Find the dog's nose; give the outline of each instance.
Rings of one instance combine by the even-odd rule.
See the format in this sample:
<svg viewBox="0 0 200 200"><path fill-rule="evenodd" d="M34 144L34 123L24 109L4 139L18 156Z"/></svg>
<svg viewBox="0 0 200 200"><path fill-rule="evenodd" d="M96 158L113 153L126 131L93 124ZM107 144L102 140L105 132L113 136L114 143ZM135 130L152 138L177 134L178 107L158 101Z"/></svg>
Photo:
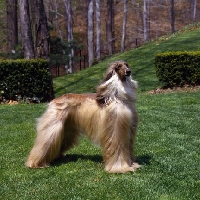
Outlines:
<svg viewBox="0 0 200 200"><path fill-rule="evenodd" d="M126 75L129 76L131 75L131 70L129 69L126 70Z"/></svg>

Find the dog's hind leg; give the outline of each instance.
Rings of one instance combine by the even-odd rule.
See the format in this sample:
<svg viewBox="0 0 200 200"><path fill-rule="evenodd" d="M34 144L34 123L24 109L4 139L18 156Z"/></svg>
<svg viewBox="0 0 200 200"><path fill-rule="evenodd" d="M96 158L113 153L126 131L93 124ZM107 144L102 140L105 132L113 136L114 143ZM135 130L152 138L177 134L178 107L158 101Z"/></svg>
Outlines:
<svg viewBox="0 0 200 200"><path fill-rule="evenodd" d="M72 148L76 145L77 145L78 141L78 138L79 140L81 134L80 131L76 125L74 125L74 122L69 119L67 120L66 121L64 127L64 139L63 139L59 155L59 157L63 157L65 152Z"/></svg>
<svg viewBox="0 0 200 200"><path fill-rule="evenodd" d="M137 113L133 111L134 115L133 113L133 121L132 119L133 124L131 125L130 132L130 136L129 149L129 153L131 158L132 164L133 167L135 168L139 168L140 166L139 164L135 162L136 160L134 153L134 146L136 134L138 123L138 115Z"/></svg>
<svg viewBox="0 0 200 200"><path fill-rule="evenodd" d="M62 110L58 110L55 106L50 104L49 108L46 111L41 118L39 118L37 126L37 135L35 143L28 157L26 162L26 166L32 168L40 168L44 167L49 166L50 162L51 162L58 157L63 140L64 136L64 121L67 114L66 113L67 111Z"/></svg>

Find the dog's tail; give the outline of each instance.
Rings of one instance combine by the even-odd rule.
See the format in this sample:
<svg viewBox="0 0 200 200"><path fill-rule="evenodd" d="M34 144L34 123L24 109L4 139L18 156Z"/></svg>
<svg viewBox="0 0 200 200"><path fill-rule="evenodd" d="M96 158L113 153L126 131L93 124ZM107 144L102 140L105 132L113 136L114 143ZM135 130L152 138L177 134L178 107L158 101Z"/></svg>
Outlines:
<svg viewBox="0 0 200 200"><path fill-rule="evenodd" d="M62 109L60 110L56 109L56 108L55 104L51 103L45 113L38 119L37 130L37 137L34 146L29 155L27 159L26 164L27 167L36 168L40 168L44 167L49 166L50 162L52 161L59 156L61 147L63 141L64 135L64 124L63 126L64 120L64 116L62 115L66 115L67 109L65 109L65 114Z"/></svg>

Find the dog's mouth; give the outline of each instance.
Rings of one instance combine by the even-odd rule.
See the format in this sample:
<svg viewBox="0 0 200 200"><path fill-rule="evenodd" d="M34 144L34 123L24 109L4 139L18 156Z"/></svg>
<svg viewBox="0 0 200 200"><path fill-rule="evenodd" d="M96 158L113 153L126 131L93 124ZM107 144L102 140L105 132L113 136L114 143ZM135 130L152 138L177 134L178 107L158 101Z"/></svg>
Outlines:
<svg viewBox="0 0 200 200"><path fill-rule="evenodd" d="M131 74L131 70L127 70L125 74L125 76L130 76Z"/></svg>
<svg viewBox="0 0 200 200"><path fill-rule="evenodd" d="M127 70L122 77L122 81L126 81L126 77L130 77L131 75L131 70Z"/></svg>

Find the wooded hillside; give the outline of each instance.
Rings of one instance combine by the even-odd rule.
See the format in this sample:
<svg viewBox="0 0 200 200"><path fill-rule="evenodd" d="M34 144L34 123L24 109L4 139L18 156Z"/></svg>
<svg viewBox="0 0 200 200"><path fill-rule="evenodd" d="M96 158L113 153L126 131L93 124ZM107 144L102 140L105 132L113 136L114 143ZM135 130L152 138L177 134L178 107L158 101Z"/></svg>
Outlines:
<svg viewBox="0 0 200 200"><path fill-rule="evenodd" d="M54 60L51 65L58 68L57 75L59 75L59 65L65 65L66 71L70 73L81 68L90 66L97 61L115 53L137 47L150 40L154 40L163 35L170 34L189 24L196 22L200 20L200 3L195 0L88 0L84 1L80 0L38 0L34 1L22 0L0 0L0 50L2 57L8 57L7 53L13 57L27 57L26 50L27 45L24 37L27 36L25 25L30 28L29 37L29 48L32 44L34 53L29 57L50 57L50 60ZM25 23L30 19L29 25L23 23L22 11L26 11L26 16ZM45 30L48 26L48 32ZM49 48L46 42L51 46ZM50 52L44 52L50 49Z"/></svg>

